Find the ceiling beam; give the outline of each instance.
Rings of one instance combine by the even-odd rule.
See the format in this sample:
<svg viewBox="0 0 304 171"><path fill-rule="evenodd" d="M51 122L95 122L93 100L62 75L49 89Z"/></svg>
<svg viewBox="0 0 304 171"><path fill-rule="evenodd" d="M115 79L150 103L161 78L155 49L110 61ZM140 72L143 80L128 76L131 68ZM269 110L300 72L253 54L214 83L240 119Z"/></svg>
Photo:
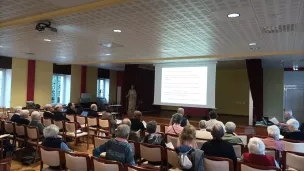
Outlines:
<svg viewBox="0 0 304 171"><path fill-rule="evenodd" d="M131 59L115 60L93 61L87 62L88 61L69 63L64 63L60 65L69 64L83 65L98 64L113 64L140 63L149 63L165 61L169 61L186 60L191 60L210 59L215 59L215 60L219 58L224 59L229 59L242 58L242 59L254 57L272 56L287 55L304 54L304 51L287 51L283 52L263 52L257 53L237 54L224 54L216 55L196 56L174 57L158 58Z"/></svg>
<svg viewBox="0 0 304 171"><path fill-rule="evenodd" d="M0 22L0 28L2 28L17 25L26 24L39 21L41 20L50 19L57 17L71 14L76 13L87 11L98 8L100 8L117 4L134 1L135 0L104 0L100 1L94 2L67 8L66 8L54 11L36 15L23 18L15 19L3 22Z"/></svg>

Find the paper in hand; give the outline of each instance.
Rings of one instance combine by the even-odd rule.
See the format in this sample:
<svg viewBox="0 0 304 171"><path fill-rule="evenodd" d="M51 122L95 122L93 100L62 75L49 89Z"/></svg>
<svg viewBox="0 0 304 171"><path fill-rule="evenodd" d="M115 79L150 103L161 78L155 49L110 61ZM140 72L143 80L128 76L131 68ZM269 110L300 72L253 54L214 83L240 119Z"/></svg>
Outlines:
<svg viewBox="0 0 304 171"><path fill-rule="evenodd" d="M271 121L273 124L278 125L279 123L279 122L274 116L273 118L268 121Z"/></svg>
<svg viewBox="0 0 304 171"><path fill-rule="evenodd" d="M143 124L146 129L146 127L147 123L144 121L142 121Z"/></svg>
<svg viewBox="0 0 304 171"><path fill-rule="evenodd" d="M172 143L173 142L168 142L170 143L166 143L166 147L173 149L174 149L174 147Z"/></svg>

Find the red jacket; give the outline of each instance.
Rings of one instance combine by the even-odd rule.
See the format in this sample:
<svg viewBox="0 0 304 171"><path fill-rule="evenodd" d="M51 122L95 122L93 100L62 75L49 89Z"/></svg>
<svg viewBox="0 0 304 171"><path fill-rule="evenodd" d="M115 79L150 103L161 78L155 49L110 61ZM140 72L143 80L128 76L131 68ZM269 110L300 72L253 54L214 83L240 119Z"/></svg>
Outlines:
<svg viewBox="0 0 304 171"><path fill-rule="evenodd" d="M253 164L258 165L267 166L271 166L276 167L275 161L274 157L270 156L262 155L258 155L249 153L245 153L244 152L243 157L244 162Z"/></svg>

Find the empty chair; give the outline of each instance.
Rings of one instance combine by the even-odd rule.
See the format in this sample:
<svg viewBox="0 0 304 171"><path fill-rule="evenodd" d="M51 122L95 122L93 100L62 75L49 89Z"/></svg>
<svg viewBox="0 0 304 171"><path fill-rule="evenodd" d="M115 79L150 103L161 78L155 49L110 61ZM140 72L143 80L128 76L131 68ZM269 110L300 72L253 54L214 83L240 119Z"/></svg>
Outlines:
<svg viewBox="0 0 304 171"><path fill-rule="evenodd" d="M109 132L110 127L109 120L104 120L100 119L98 120L99 122L99 127L104 130L108 130Z"/></svg>
<svg viewBox="0 0 304 171"><path fill-rule="evenodd" d="M165 134L166 138L166 141L167 143L171 142L175 148L176 146L177 148L178 136L179 135L172 134Z"/></svg>
<svg viewBox="0 0 304 171"><path fill-rule="evenodd" d="M123 166L120 162L114 161L106 160L102 158L97 158L92 156L91 158L92 166L92 170L95 171L104 171L102 170L111 171L122 171L124 170Z"/></svg>
<svg viewBox="0 0 304 171"><path fill-rule="evenodd" d="M87 150L89 146L88 135L88 133L86 132L82 132L81 130L77 130L77 124L74 122L65 122L65 127L66 131L65 133L66 137L69 137L74 138L74 142L73 149L74 149L77 143L77 138L84 137L88 138L87 139Z"/></svg>
<svg viewBox="0 0 304 171"><path fill-rule="evenodd" d="M90 165L91 165L89 156L88 154L84 154L76 153L65 152L65 164L67 169L71 171L89 171L90 169Z"/></svg>
<svg viewBox="0 0 304 171"><path fill-rule="evenodd" d="M205 154L204 159L204 167L206 171L234 171L233 161L231 159L225 158L216 157L206 156Z"/></svg>
<svg viewBox="0 0 304 171"><path fill-rule="evenodd" d="M65 135L64 122L63 120L58 121L54 120L53 121L54 125L56 125L59 129L60 133L59 131L59 135L63 136L63 139L65 139Z"/></svg>
<svg viewBox="0 0 304 171"><path fill-rule="evenodd" d="M269 166L265 166L255 165L250 163L246 163L239 161L238 164L238 171L281 171L281 169L274 167Z"/></svg>
<svg viewBox="0 0 304 171"><path fill-rule="evenodd" d="M46 127L52 124L52 120L48 118L42 118L42 124Z"/></svg>
<svg viewBox="0 0 304 171"><path fill-rule="evenodd" d="M164 160L165 152L163 147L158 145L154 145L142 143L139 144L140 150L140 154L141 158L150 162L154 162L160 163L161 171L163 167L165 159ZM150 167L153 167L153 165L150 165Z"/></svg>
<svg viewBox="0 0 304 171"><path fill-rule="evenodd" d="M76 118L76 122L78 122L82 129L83 128L87 127L87 120L85 116L79 116L77 114L75 120Z"/></svg>
<svg viewBox="0 0 304 171"><path fill-rule="evenodd" d="M25 142L25 137L26 139L25 134L25 129L24 125L16 124L15 125L15 141L21 142Z"/></svg>
<svg viewBox="0 0 304 171"><path fill-rule="evenodd" d="M172 167L172 168L168 170L170 171L181 170L179 162L178 155L174 149L166 148L164 149L166 149L167 157L167 161L168 163L167 168L169 168L168 164L169 166L169 163Z"/></svg>
<svg viewBox="0 0 304 171"><path fill-rule="evenodd" d="M137 142L132 140L128 140L128 143L131 145L132 151L134 154L135 155L139 155L138 152L138 150L136 150L138 147L138 143Z"/></svg>
<svg viewBox="0 0 304 171"><path fill-rule="evenodd" d="M248 139L247 135L243 135L241 134L236 136L238 137L242 140L242 144L246 146L248 141Z"/></svg>
<svg viewBox="0 0 304 171"><path fill-rule="evenodd" d="M31 145L35 147L36 149L35 155L33 159L33 162L35 162L38 152L38 145L42 143L40 140L41 134L40 136L39 131L37 127L27 126L25 126L26 130L27 145Z"/></svg>
<svg viewBox="0 0 304 171"><path fill-rule="evenodd" d="M110 137L105 137L94 135L93 136L93 142L94 148L99 147L99 146L104 144L104 143L110 139Z"/></svg>
<svg viewBox="0 0 304 171"><path fill-rule="evenodd" d="M283 162L283 170L292 168L291 169L291 170L296 169L294 170L300 171L304 171L303 162L304 164L304 153L294 152L288 151L284 151L282 152Z"/></svg>
<svg viewBox="0 0 304 171"><path fill-rule="evenodd" d="M285 140L283 140L285 147L285 151L289 151L296 152L304 153L304 142L289 142Z"/></svg>
<svg viewBox="0 0 304 171"><path fill-rule="evenodd" d="M39 146L40 150L40 155L41 159L40 170L46 170L48 169L43 169L43 164L54 167L60 167L60 170L63 170L61 158L60 155L61 157L60 153L63 153L58 149L50 148L42 147L44 146Z"/></svg>
<svg viewBox="0 0 304 171"><path fill-rule="evenodd" d="M96 117L87 117L87 125L89 129L89 134L91 135L95 135L97 133L98 129L98 121Z"/></svg>
<svg viewBox="0 0 304 171"><path fill-rule="evenodd" d="M71 114L66 114L66 118L67 118L72 122L76 121L75 120L75 115Z"/></svg>
<svg viewBox="0 0 304 171"><path fill-rule="evenodd" d="M9 138L12 139L14 138L14 123L10 121L5 121L4 124L4 129L5 133L10 134Z"/></svg>

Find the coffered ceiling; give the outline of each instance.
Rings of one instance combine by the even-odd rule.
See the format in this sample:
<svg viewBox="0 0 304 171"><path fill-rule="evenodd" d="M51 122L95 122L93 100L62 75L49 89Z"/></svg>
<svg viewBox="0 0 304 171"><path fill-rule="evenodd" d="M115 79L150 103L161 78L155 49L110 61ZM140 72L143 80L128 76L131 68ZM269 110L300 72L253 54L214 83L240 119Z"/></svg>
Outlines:
<svg viewBox="0 0 304 171"><path fill-rule="evenodd" d="M304 58L304 33L304 0L136 0L132 1L114 0L102 0L106 5L95 9L84 5L99 2L90 0L0 0L0 56L6 56L42 60L60 63L85 64L98 66L111 67L119 66L124 63L152 63L184 60L231 60L249 58L266 58L271 61L281 55L288 59L294 56L300 60ZM49 18L53 27L57 28L57 34L47 29L42 32L35 30L37 21L33 22L37 15L52 13ZM226 17L232 13L237 13L241 16L235 18ZM116 29L120 29L120 34L112 31ZM250 43L256 43L256 46L249 46ZM52 40L47 42L43 39Z"/></svg>

